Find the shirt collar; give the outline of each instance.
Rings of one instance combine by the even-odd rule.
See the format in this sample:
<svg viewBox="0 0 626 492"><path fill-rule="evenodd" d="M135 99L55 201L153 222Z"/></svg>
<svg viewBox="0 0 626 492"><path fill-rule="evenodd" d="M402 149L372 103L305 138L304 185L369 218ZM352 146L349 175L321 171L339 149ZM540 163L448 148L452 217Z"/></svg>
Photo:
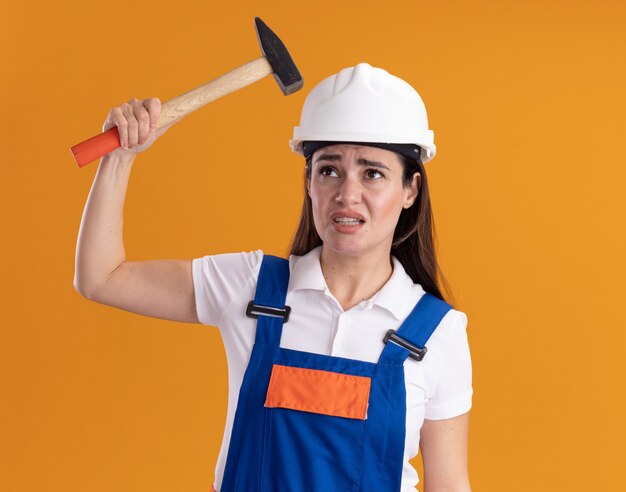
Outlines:
<svg viewBox="0 0 626 492"><path fill-rule="evenodd" d="M409 314L407 311L407 300L410 293L414 286L414 282L406 272L402 264L396 257L392 255L393 267L393 272L391 276L384 286L371 298L370 302L386 309L398 320L403 320Z"/></svg>
<svg viewBox="0 0 626 492"><path fill-rule="evenodd" d="M293 265L290 274L289 290L292 291L302 289L311 289L324 291L327 287L321 270L320 257L322 245L319 245L303 256L296 256L292 255Z"/></svg>
<svg viewBox="0 0 626 492"><path fill-rule="evenodd" d="M365 302L365 308L370 309L373 305L377 305L389 311L396 319L401 320L407 316L406 305L407 295L414 286L413 281L397 258L392 255L393 269L392 275L380 290ZM328 290L321 268L320 257L322 247L321 244L302 257L293 256L294 261L291 272L289 290L310 289L324 291Z"/></svg>

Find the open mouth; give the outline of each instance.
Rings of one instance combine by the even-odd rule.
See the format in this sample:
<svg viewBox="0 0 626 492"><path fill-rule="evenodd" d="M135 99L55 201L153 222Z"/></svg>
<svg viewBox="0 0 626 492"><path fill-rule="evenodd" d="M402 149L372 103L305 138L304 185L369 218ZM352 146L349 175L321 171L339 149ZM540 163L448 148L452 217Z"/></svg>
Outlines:
<svg viewBox="0 0 626 492"><path fill-rule="evenodd" d="M357 225L363 223L364 221L359 219L353 218L335 218L334 221L335 223L343 225Z"/></svg>

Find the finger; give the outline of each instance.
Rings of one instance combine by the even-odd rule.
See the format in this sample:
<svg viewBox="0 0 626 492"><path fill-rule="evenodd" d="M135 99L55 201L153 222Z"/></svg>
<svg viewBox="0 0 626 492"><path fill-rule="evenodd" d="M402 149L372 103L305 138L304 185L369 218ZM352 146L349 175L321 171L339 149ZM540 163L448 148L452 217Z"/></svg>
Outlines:
<svg viewBox="0 0 626 492"><path fill-rule="evenodd" d="M133 112L136 119L138 123L138 143L143 144L147 138L150 131L150 117L148 112L145 106L143 101L136 101L133 107Z"/></svg>
<svg viewBox="0 0 626 492"><path fill-rule="evenodd" d="M127 121L120 107L116 107L111 110L110 116L113 122L117 127L118 129L120 144L123 148L127 149L128 143L128 126Z"/></svg>
<svg viewBox="0 0 626 492"><path fill-rule="evenodd" d="M161 110L161 101L157 98L151 98L146 100L144 104L147 108L150 116L150 129L151 131L155 130L158 122Z"/></svg>
<svg viewBox="0 0 626 492"><path fill-rule="evenodd" d="M122 106L122 111L127 121L128 140L127 143L128 148L131 148L137 144L138 140L138 123L134 115L132 106L128 103L124 103Z"/></svg>

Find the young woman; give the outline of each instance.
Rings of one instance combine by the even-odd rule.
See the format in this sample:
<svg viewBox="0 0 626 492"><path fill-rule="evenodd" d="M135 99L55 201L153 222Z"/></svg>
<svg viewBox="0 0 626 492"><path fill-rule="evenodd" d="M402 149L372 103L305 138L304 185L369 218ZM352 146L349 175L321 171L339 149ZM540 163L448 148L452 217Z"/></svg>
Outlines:
<svg viewBox="0 0 626 492"><path fill-rule="evenodd" d="M436 150L421 97L409 84L381 69L361 62L321 81L308 95L290 147L305 157L303 209L288 260L265 255L262 250L206 256L190 260L126 261L122 237L122 210L129 174L136 154L147 149L166 129L154 130L161 106L158 99L132 100L111 110L102 131L118 125L122 147L102 158L85 208L77 246L75 288L88 299L149 316L218 326L225 346L229 373L229 398L227 420L213 485L215 491L325 492L330 491L414 491L419 477L409 461L421 448L424 467L424 491L470 491L467 466L468 430L472 395L471 362L466 332L467 316L443 300L438 281L446 282L437 265L427 181L423 164L433 158Z"/></svg>

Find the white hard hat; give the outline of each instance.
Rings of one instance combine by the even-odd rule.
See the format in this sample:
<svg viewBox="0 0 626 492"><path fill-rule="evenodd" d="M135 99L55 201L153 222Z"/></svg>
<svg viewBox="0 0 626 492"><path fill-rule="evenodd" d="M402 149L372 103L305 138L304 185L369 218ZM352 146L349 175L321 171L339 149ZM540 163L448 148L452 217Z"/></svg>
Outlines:
<svg viewBox="0 0 626 492"><path fill-rule="evenodd" d="M295 127L293 137L289 142L292 151L303 155L303 142L310 141L362 142L389 144L412 144L421 147L421 162L426 163L435 156L436 150L433 131L429 129L426 110L420 95L410 84L380 68L373 67L367 63L360 63L355 66L343 69L338 73L322 80L307 95L302 109L300 125Z"/></svg>

